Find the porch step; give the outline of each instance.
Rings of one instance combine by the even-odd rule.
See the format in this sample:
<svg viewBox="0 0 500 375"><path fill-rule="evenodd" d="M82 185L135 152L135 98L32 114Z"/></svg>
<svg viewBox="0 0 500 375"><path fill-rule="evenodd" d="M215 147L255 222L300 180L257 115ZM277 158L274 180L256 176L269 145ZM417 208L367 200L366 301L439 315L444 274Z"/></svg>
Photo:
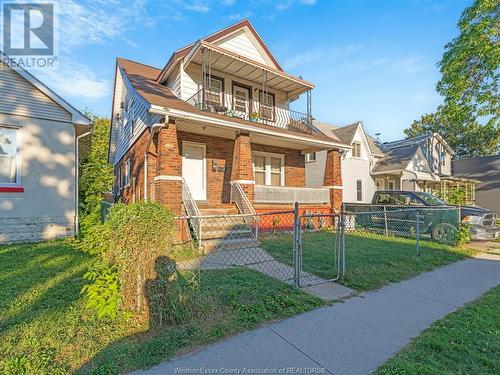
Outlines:
<svg viewBox="0 0 500 375"><path fill-rule="evenodd" d="M228 240L239 239L241 240L249 238L253 238L254 236L253 232L248 227L246 228L237 229L231 228L225 228L223 229L219 228L212 230L208 230L203 227L202 240L218 239L221 240Z"/></svg>
<svg viewBox="0 0 500 375"><path fill-rule="evenodd" d="M235 204L224 204L216 205L205 203L197 203L201 216L214 215L229 215L240 214Z"/></svg>
<svg viewBox="0 0 500 375"><path fill-rule="evenodd" d="M253 237L249 237L247 238L221 239L213 239L203 240L203 248L205 252L222 251L231 250L235 250L247 248L260 247L260 242Z"/></svg>

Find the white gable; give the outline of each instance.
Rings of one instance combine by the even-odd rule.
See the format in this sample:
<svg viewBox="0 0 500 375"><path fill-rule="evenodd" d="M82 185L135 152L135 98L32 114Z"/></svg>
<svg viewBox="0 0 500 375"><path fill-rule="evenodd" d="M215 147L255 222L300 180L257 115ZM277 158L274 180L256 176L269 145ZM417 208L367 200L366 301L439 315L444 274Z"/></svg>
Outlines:
<svg viewBox="0 0 500 375"><path fill-rule="evenodd" d="M422 172L431 172L431 170L423 152L421 148L422 147L418 147L412 159L409 163L406 169L406 170Z"/></svg>
<svg viewBox="0 0 500 375"><path fill-rule="evenodd" d="M252 33L247 27L241 29L213 43L214 44L245 57L249 58L260 63L265 64L273 68L277 68L269 56Z"/></svg>

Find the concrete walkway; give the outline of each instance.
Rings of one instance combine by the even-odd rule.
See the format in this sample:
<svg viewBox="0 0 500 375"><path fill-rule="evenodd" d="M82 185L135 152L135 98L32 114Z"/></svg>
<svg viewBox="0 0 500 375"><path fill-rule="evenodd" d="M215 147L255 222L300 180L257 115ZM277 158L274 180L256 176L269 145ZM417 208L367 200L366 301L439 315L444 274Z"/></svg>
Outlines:
<svg viewBox="0 0 500 375"><path fill-rule="evenodd" d="M455 263L364 295L351 298L345 302L322 308L276 323L238 335L200 350L163 363L148 370L135 372L135 374L223 373L228 374L257 373L275 374L310 373L316 369L332 374L368 374L376 369L399 351L426 328L434 322L477 298L486 291L500 283L500 256L489 254Z"/></svg>

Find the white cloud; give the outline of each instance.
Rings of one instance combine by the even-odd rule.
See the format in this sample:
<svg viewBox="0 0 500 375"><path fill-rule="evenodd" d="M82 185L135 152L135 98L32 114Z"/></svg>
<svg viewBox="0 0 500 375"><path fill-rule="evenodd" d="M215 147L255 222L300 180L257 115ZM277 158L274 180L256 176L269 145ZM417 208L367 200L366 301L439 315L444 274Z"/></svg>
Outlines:
<svg viewBox="0 0 500 375"><path fill-rule="evenodd" d="M310 6L314 5L316 4L316 0L281 0L276 3L276 9L281 10L285 10L289 8L295 4Z"/></svg>
<svg viewBox="0 0 500 375"><path fill-rule="evenodd" d="M239 20L251 17L254 14L250 11L246 11L242 13L240 13L240 12L232 14L229 14L226 18L230 20Z"/></svg>
<svg viewBox="0 0 500 375"><path fill-rule="evenodd" d="M75 97L93 100L102 99L110 95L111 89L111 84L108 80L97 77L87 66L75 62L71 59L65 58L61 60L57 69L48 69L37 71L37 76L41 81L45 83L58 94L64 97Z"/></svg>
<svg viewBox="0 0 500 375"><path fill-rule="evenodd" d="M322 47L315 47L309 50L307 50L289 58L284 61L284 66L288 69L293 69L303 65L312 64L320 61L325 62L329 62L333 61L338 60L350 54L360 50L364 47L358 44L351 44L336 48L326 49Z"/></svg>

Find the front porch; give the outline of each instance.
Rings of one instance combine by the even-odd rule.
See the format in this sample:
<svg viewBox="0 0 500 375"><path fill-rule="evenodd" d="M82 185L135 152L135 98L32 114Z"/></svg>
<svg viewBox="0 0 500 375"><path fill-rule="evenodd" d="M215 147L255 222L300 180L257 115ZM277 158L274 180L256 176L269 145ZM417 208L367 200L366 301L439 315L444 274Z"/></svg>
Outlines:
<svg viewBox="0 0 500 375"><path fill-rule="evenodd" d="M296 202L315 211L327 212L340 209L342 198L339 151L334 149L328 151L327 171L323 188L305 188L305 153L311 150L317 150L322 147L307 140L289 140L249 132L235 131L183 120L175 120L159 131L157 143L160 150L164 144L169 146L169 155L159 153L156 162L156 175L153 180L154 190L161 193L155 195L155 199L171 207L177 215L202 216L198 207L214 209L236 205L240 214L251 214L257 212L264 212L270 208L291 209ZM178 196L182 198L182 202L173 199ZM183 192L174 193L178 189Z"/></svg>

